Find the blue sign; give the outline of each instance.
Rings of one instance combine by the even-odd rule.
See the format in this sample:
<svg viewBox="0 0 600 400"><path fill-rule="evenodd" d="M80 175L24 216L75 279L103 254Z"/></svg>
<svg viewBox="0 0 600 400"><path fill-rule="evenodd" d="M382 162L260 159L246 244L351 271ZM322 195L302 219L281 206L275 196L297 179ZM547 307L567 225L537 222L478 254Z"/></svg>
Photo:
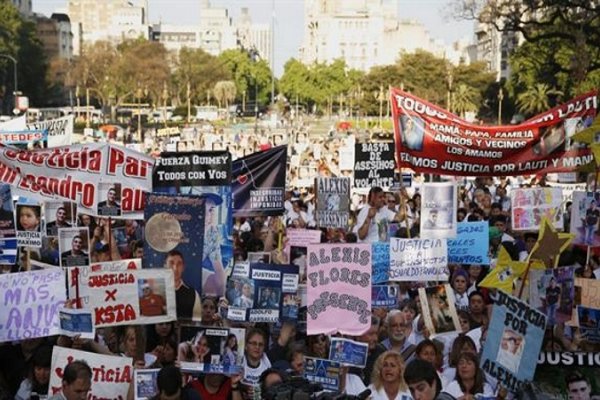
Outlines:
<svg viewBox="0 0 600 400"><path fill-rule="evenodd" d="M487 221L477 221L475 222L460 222L457 226L457 235L456 239L448 239L447 243L448 249L448 263L489 265L489 225Z"/></svg>

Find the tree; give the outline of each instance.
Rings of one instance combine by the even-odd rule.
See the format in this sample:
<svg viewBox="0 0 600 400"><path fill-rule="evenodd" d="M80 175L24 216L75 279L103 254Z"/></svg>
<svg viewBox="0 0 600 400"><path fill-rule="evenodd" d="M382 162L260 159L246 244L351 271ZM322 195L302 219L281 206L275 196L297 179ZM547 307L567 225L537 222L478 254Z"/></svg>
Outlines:
<svg viewBox="0 0 600 400"><path fill-rule="evenodd" d="M398 77L404 84L404 89L435 104L441 105L446 103L447 83L446 78L450 67L448 61L437 57L430 53L422 50L418 50L412 54L402 54L398 63Z"/></svg>
<svg viewBox="0 0 600 400"><path fill-rule="evenodd" d="M45 104L47 88L46 78L47 62L40 42L37 36L34 23L23 18L11 2L0 1L0 54L6 55L15 58L17 62L18 88L24 95L30 97L30 104L41 105ZM14 104L6 99L11 98L14 90L14 63L7 58L0 58L0 99L2 99L2 110L6 113L12 112Z"/></svg>
<svg viewBox="0 0 600 400"><path fill-rule="evenodd" d="M116 47L107 41L98 41L92 44L85 45L82 50L81 55L73 62L70 74L76 86L80 89L80 93L85 93L85 89L90 89L90 96L98 100L101 106L109 105L111 97L117 99L117 103L121 103L127 95L128 89L122 80L124 77L118 74L118 65L120 62L120 55Z"/></svg>
<svg viewBox="0 0 600 400"><path fill-rule="evenodd" d="M187 96L187 87L189 84L190 90L191 103L201 104L206 98L207 91L211 90L218 81L227 80L231 80L231 74L223 61L201 49L196 49L182 48L179 53L176 62L176 68L173 74L173 82L178 103L183 103Z"/></svg>
<svg viewBox="0 0 600 400"><path fill-rule="evenodd" d="M549 108L548 97L551 95L561 95L559 91L552 89L546 84L542 83L539 83L531 86L524 92L518 95L517 100L517 105L519 110L527 114L532 115L544 111Z"/></svg>
<svg viewBox="0 0 600 400"><path fill-rule="evenodd" d="M310 72L308 66L293 58L284 63L284 72L279 82L279 86L280 92L284 94L291 102L297 98L301 100L307 98L307 95L310 76Z"/></svg>
<svg viewBox="0 0 600 400"><path fill-rule="evenodd" d="M452 95L453 96L452 103L452 111L455 112L464 117L466 112L473 112L478 110L479 98L480 100L481 96L476 89L465 84L462 83L457 86Z"/></svg>
<svg viewBox="0 0 600 400"><path fill-rule="evenodd" d="M215 84L213 89L213 93L218 102L219 107L220 109L223 102L228 111L230 102L234 101L236 96L236 89L234 81L220 81Z"/></svg>
<svg viewBox="0 0 600 400"><path fill-rule="evenodd" d="M249 98L256 102L266 104L270 95L271 75L271 71L268 62L260 58L256 52L247 52L236 48L231 50L227 50L221 53L218 58L223 64L225 69L229 71L235 84L238 97L247 94Z"/></svg>
<svg viewBox="0 0 600 400"><path fill-rule="evenodd" d="M558 63L560 72L568 74L573 81L575 87L585 80L587 75L600 69L600 47L596 45L600 42L600 14L597 2L588 0L455 0L455 8L457 17L475 20L492 26L500 32L516 32L522 36L526 42L542 48L548 57L541 60L555 60L552 48L570 49L569 60L565 63Z"/></svg>

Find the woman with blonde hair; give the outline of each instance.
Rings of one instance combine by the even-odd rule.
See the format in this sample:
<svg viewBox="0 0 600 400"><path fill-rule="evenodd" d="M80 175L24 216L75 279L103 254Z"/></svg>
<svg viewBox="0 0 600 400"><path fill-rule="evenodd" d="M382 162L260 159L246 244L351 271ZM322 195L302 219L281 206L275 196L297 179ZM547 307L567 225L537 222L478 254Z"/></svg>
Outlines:
<svg viewBox="0 0 600 400"><path fill-rule="evenodd" d="M407 400L412 398L403 377L405 366L401 355L394 351L386 351L379 356L375 362L371 379L371 384L368 388L372 391L371 400Z"/></svg>

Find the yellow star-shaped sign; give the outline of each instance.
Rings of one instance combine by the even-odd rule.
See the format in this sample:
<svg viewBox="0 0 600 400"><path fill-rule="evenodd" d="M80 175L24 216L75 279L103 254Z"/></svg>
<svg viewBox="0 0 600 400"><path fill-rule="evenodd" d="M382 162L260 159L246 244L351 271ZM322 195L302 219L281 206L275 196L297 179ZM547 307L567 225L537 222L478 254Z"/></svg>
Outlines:
<svg viewBox="0 0 600 400"><path fill-rule="evenodd" d="M547 218L543 217L538 240L534 246L528 260L534 263L536 261L540 261L544 264L546 268L554 268L557 266L560 254L569 246L575 235L568 233L560 233L555 230L553 226Z"/></svg>
<svg viewBox="0 0 600 400"><path fill-rule="evenodd" d="M512 260L507 250L502 245L500 248L496 265L479 284L479 286L498 289L509 294L512 294L513 286L514 281L523 275L527 268L527 262L516 261Z"/></svg>

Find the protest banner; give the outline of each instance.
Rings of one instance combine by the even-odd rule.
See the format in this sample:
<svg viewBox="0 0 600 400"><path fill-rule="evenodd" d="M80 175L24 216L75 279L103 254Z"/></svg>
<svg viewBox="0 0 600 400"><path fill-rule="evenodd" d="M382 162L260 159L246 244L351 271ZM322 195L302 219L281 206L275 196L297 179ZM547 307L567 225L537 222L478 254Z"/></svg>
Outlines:
<svg viewBox="0 0 600 400"><path fill-rule="evenodd" d="M78 336L84 339L95 339L95 328L93 318L93 314L90 309L70 308L64 308L64 307L59 310L60 334L71 337Z"/></svg>
<svg viewBox="0 0 600 400"><path fill-rule="evenodd" d="M541 351L537 360L537 367L535 371L534 382L536 388L548 398L565 400L570 399L593 399L595 393L600 393L600 375L597 370L600 368L600 352L578 352L566 351L562 352L548 351ZM573 397L574 393L577 397Z"/></svg>
<svg viewBox="0 0 600 400"><path fill-rule="evenodd" d="M485 126L470 123L447 111L409 93L393 88L391 92L391 100L397 157L400 168L409 168L417 172L463 176L502 176L525 175L541 172L572 172L576 167L590 163L593 158L589 149L574 146L570 139L576 132L590 126L597 107L596 91L584 94L518 125L502 126ZM578 123L567 123L573 120Z"/></svg>
<svg viewBox="0 0 600 400"><path fill-rule="evenodd" d="M308 314L307 319L307 335L338 333L350 335L361 335L369 329L371 325L371 244L321 244L308 246L307 287Z"/></svg>
<svg viewBox="0 0 600 400"><path fill-rule="evenodd" d="M200 326L194 325L183 325L180 329L180 335L177 360L182 364L182 369L189 372L220 373L231 375L241 371L241 365L238 365L237 358L233 352L232 348L228 347L228 342L231 337L235 337L237 342L237 337L226 328ZM232 346L233 340L229 345Z"/></svg>
<svg viewBox="0 0 600 400"><path fill-rule="evenodd" d="M574 303L575 290L574 275L574 267L561 267L557 268L541 270L532 268L529 272L529 305L546 315L550 326L558 323L564 323L571 320Z"/></svg>
<svg viewBox="0 0 600 400"><path fill-rule="evenodd" d="M585 182L579 183L565 183L547 182L550 187L560 188L562 190L563 202L565 203L569 201L574 201L573 197L575 192L585 192L587 189L587 185Z"/></svg>
<svg viewBox="0 0 600 400"><path fill-rule="evenodd" d="M393 186L394 180L395 159L394 158L394 147L393 142L382 142L378 143L355 143L355 150L354 177L354 188L367 188L376 187L388 188Z"/></svg>
<svg viewBox="0 0 600 400"><path fill-rule="evenodd" d="M485 373L497 380L499 385L514 393L518 392L524 383L533 379L546 325L546 316L519 299L501 291L496 291L491 319L480 362L481 367Z"/></svg>
<svg viewBox="0 0 600 400"><path fill-rule="evenodd" d="M391 238L390 243L390 248L389 281L447 281L449 276L447 256L448 257L447 241L444 239L407 239Z"/></svg>
<svg viewBox="0 0 600 400"><path fill-rule="evenodd" d="M90 261L90 245L91 245L89 236L90 232L87 228L59 228L58 233L60 264L61 267L83 267L89 265Z"/></svg>
<svg viewBox="0 0 600 400"><path fill-rule="evenodd" d="M146 196L145 220L146 220L143 268L164 268L170 266L169 261L180 263L182 271L176 271L175 280L176 287L190 292L202 293L203 269L203 255L205 227L204 220L208 202L203 196L193 195L172 195L151 193ZM184 311L184 304L178 303L178 317L200 319L200 315L193 315ZM183 282L184 286L179 286Z"/></svg>
<svg viewBox="0 0 600 400"><path fill-rule="evenodd" d="M98 272L102 271L107 272L114 272L130 270L141 269L141 259L131 259L129 260L121 260L98 263L94 263L89 266L66 268L67 278L67 288L68 298L77 300L77 304L83 308L89 308L90 303L87 283L92 272Z"/></svg>
<svg viewBox="0 0 600 400"><path fill-rule="evenodd" d="M157 383L158 374L161 369L135 369L134 374L134 400L149 400L153 398L159 394Z"/></svg>
<svg viewBox="0 0 600 400"><path fill-rule="evenodd" d="M207 296L221 297L225 295L226 271L232 267L233 261L233 223L231 177L231 155L226 151L207 152L161 153L161 157L157 161L156 172L153 179L154 185L154 192L172 194L199 195L204 197L205 201L204 225L196 229L194 236L202 235L203 239L198 245L202 252L195 252L197 257L201 257L201 262L193 264L194 268L187 268L184 276L194 280L185 280L187 284L194 288L200 293Z"/></svg>
<svg viewBox="0 0 600 400"><path fill-rule="evenodd" d="M45 130L34 130L30 131L0 131L0 144L7 145L20 149L47 148L48 136L48 132Z"/></svg>
<svg viewBox="0 0 600 400"><path fill-rule="evenodd" d="M23 130L27 129L27 123L25 114L20 116L4 122L0 122L0 131L14 131Z"/></svg>
<svg viewBox="0 0 600 400"><path fill-rule="evenodd" d="M77 222L77 217L76 204L71 202L53 202L49 201L44 203L44 211L45 231L47 236L58 236L58 228L67 228L76 226Z"/></svg>
<svg viewBox="0 0 600 400"><path fill-rule="evenodd" d="M280 215L284 213L286 169L287 159L287 146L279 146L268 150L252 154L234 161L232 168L233 211L234 217L265 216Z"/></svg>
<svg viewBox="0 0 600 400"><path fill-rule="evenodd" d="M54 346L53 348L48 396L53 396L61 391L64 371L65 367L72 362L78 360L84 360L92 370L91 389L86 398L95 399L126 399L129 388L134 372L133 363L133 359L128 357L106 355L88 352L64 347Z"/></svg>
<svg viewBox="0 0 600 400"><path fill-rule="evenodd" d="M375 242L371 244L372 248L372 280L373 284L383 283L389 281L390 257L390 244L383 242Z"/></svg>
<svg viewBox="0 0 600 400"><path fill-rule="evenodd" d="M393 309L397 308L399 303L398 298L398 287L395 285L372 285L372 308L378 308Z"/></svg>
<svg viewBox="0 0 600 400"><path fill-rule="evenodd" d="M66 299L64 287L64 274L61 269L51 268L52 269L6 274L0 274L0 324L0 343L10 341L50 336L58 334L60 325L58 309L64 304Z"/></svg>
<svg viewBox="0 0 600 400"><path fill-rule="evenodd" d="M596 247L600 246L600 239L598 236L598 222L600 222L600 192L596 192L574 191L573 195L570 224L570 233L575 235L572 243L575 245L580 245Z"/></svg>
<svg viewBox="0 0 600 400"><path fill-rule="evenodd" d="M317 197L317 203L315 213L317 226L321 228L329 228L327 227L346 229L348 225L349 221L350 193L350 178L331 178L317 177L315 182Z"/></svg>
<svg viewBox="0 0 600 400"><path fill-rule="evenodd" d="M457 188L455 182L443 182L441 183L429 183L423 184L420 226L420 236L430 238L452 238L456 237L457 225L456 215L457 205Z"/></svg>
<svg viewBox="0 0 600 400"><path fill-rule="evenodd" d="M98 202L101 201L98 190L100 182L121 184L121 216L129 218L142 218L144 192L149 192L152 188L152 172L154 161L152 157L110 144L87 143L84 144L29 151L16 149L0 145L0 182L11 184L13 195L27 198L38 201L71 201L77 203L79 212L91 215L97 215Z"/></svg>
<svg viewBox="0 0 600 400"><path fill-rule="evenodd" d="M229 303L227 318L231 320L257 322L275 322L290 319L297 319L298 311L296 302L298 287L298 267L294 265L289 265L254 263L250 263L248 268L241 264L236 265L236 273L229 280L227 295Z"/></svg>
<svg viewBox="0 0 600 400"><path fill-rule="evenodd" d="M460 325L455 305L454 291L448 283L443 285L433 286L425 288L419 288L418 291L422 309L427 310L423 315L425 325L432 335L437 335L452 332L460 331Z"/></svg>
<svg viewBox="0 0 600 400"><path fill-rule="evenodd" d="M17 203L15 207L15 222L17 243L18 247L41 247L42 243L42 234L41 230L42 226L41 219L41 206L37 204L21 203Z"/></svg>
<svg viewBox="0 0 600 400"><path fill-rule="evenodd" d="M48 142L47 146L50 148L62 146L69 146L72 144L72 140L74 123L74 115L68 115L68 116L47 120L34 122L26 125L26 129L31 130L47 130Z"/></svg>
<svg viewBox="0 0 600 400"><path fill-rule="evenodd" d="M448 262L452 263L474 265L472 264L490 265L489 254L489 223L486 221L474 221L472 222L459 222L457 225L457 237L454 239L448 239L447 243L448 251Z"/></svg>
<svg viewBox="0 0 600 400"><path fill-rule="evenodd" d="M355 366L361 368L365 367L368 355L368 343L357 342L349 339L339 338L331 338L331 342L329 348L329 360L337 362L343 365Z"/></svg>
<svg viewBox="0 0 600 400"><path fill-rule="evenodd" d="M299 277L300 283L306 283L307 246L310 244L317 244L321 242L321 231L312 229L295 229L291 228L286 230L286 234L287 240L285 250L284 250L290 260L290 264L297 265L299 269Z"/></svg>
<svg viewBox="0 0 600 400"><path fill-rule="evenodd" d="M95 327L113 326L136 324L147 324L173 321L177 319L173 271L169 269L153 270L145 270L128 270L119 272L103 271L90 273L87 282L87 290L89 298L90 306L94 313Z"/></svg>
<svg viewBox="0 0 600 400"><path fill-rule="evenodd" d="M561 188L541 187L543 188L513 189L510 194L511 202L511 218L513 230L531 230L535 231L539 230L542 223L542 218L545 217L550 221L556 230L563 231L563 214L562 209L563 201Z"/></svg>
<svg viewBox="0 0 600 400"><path fill-rule="evenodd" d="M340 370L341 366L340 363L324 359L309 357L305 357L305 364L303 377L311 382L319 384L326 390L338 392L340 388Z"/></svg>

